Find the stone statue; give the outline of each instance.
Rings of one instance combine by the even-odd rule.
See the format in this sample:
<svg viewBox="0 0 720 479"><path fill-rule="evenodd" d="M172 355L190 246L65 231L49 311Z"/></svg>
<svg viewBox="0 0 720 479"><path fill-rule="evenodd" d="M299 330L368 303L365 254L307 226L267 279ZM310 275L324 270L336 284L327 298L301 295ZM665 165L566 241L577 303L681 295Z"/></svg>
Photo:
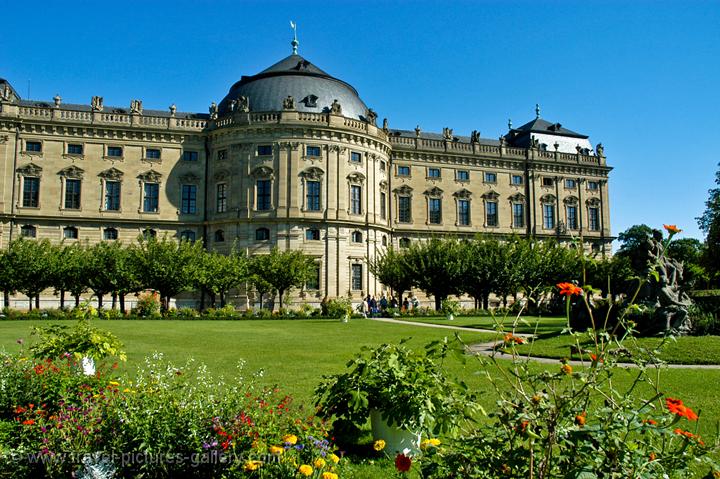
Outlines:
<svg viewBox="0 0 720 479"><path fill-rule="evenodd" d="M97 96L93 96L91 99L91 107L93 111L103 111L104 106L103 105L103 97Z"/></svg>
<svg viewBox="0 0 720 479"><path fill-rule="evenodd" d="M389 119L385 118L383 120L383 124L382 128L386 133L389 131L388 120Z"/></svg>
<svg viewBox="0 0 720 479"><path fill-rule="evenodd" d="M453 129L451 129L446 127L444 128L443 129L443 136L444 140L448 141L452 141L454 137L453 134Z"/></svg>
<svg viewBox="0 0 720 479"><path fill-rule="evenodd" d="M471 133L470 139L471 143L479 143L480 139L480 132L477 130L473 130Z"/></svg>
<svg viewBox="0 0 720 479"><path fill-rule="evenodd" d="M218 115L218 109L217 104L213 101L210 106L209 109L210 119L213 120L217 119Z"/></svg>
<svg viewBox="0 0 720 479"><path fill-rule="evenodd" d="M290 95L284 99L283 102L283 109L286 110L295 110L295 99L291 96Z"/></svg>
<svg viewBox="0 0 720 479"><path fill-rule="evenodd" d="M582 154L583 149L580 145L576 145L576 150L577 154Z"/></svg>
<svg viewBox="0 0 720 479"><path fill-rule="evenodd" d="M330 113L336 115L342 115L342 108L340 104L336 98L331 105L330 108Z"/></svg>
<svg viewBox="0 0 720 479"><path fill-rule="evenodd" d="M142 101L140 100L133 100L131 101L130 110L131 114L142 114Z"/></svg>
<svg viewBox="0 0 720 479"><path fill-rule="evenodd" d="M558 151L560 145L557 141L553 144L555 151Z"/></svg>
<svg viewBox="0 0 720 479"><path fill-rule="evenodd" d="M59 94L55 94L57 95L53 98L55 108L59 108L61 104L62 100L62 98Z"/></svg>
<svg viewBox="0 0 720 479"><path fill-rule="evenodd" d="M421 133L421 129L419 125L417 125L414 131L417 138L419 138Z"/></svg>
<svg viewBox="0 0 720 479"><path fill-rule="evenodd" d="M505 136L502 136L502 134L499 138L499 142L501 147L504 147L506 143L506 141Z"/></svg>
<svg viewBox="0 0 720 479"><path fill-rule="evenodd" d="M5 82L2 92L2 100L7 101L11 100L10 99L11 92L8 84L6 83Z"/></svg>
<svg viewBox="0 0 720 479"><path fill-rule="evenodd" d="M530 147L535 149L539 148L539 140L533 136L532 135L530 142Z"/></svg>
<svg viewBox="0 0 720 479"><path fill-rule="evenodd" d="M250 111L249 104L249 98L245 96L239 96L237 100L237 110L241 112L248 112Z"/></svg>
<svg viewBox="0 0 720 479"><path fill-rule="evenodd" d="M603 143L598 143L595 150L598 157L604 157L604 148L602 144Z"/></svg>
<svg viewBox="0 0 720 479"><path fill-rule="evenodd" d="M369 108L367 112L367 121L374 126L376 126L377 119L378 115L377 114L373 109Z"/></svg>
<svg viewBox="0 0 720 479"><path fill-rule="evenodd" d="M176 112L177 108L175 104L171 104L173 105L170 105L169 110L172 118L176 116Z"/></svg>

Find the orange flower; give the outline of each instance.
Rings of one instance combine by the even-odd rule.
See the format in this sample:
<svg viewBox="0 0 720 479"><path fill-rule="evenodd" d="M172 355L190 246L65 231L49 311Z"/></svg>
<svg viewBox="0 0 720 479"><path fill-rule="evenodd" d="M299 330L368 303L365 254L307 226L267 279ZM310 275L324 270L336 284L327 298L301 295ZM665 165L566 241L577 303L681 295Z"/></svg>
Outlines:
<svg viewBox="0 0 720 479"><path fill-rule="evenodd" d="M563 364L561 367L561 372L567 375L571 375L573 371L573 367L568 364Z"/></svg>
<svg viewBox="0 0 720 479"><path fill-rule="evenodd" d="M395 459L395 463L396 469L400 472L406 472L410 470L412 463L411 458L403 454L398 454Z"/></svg>
<svg viewBox="0 0 720 479"><path fill-rule="evenodd" d="M556 285L560 290L560 295L569 296L577 296L582 295L583 289L571 283L559 283Z"/></svg>
<svg viewBox="0 0 720 479"><path fill-rule="evenodd" d="M652 419L642 420L643 423L653 425L653 426L657 425L657 422L654 420Z"/></svg>
<svg viewBox="0 0 720 479"><path fill-rule="evenodd" d="M692 421L696 421L698 418L697 414L691 409L683 404L682 400L671 398L666 398L666 404L668 409L672 414L676 414L677 416L684 417Z"/></svg>
<svg viewBox="0 0 720 479"><path fill-rule="evenodd" d="M656 459L656 454L653 452L651 452L649 456L650 461L655 461Z"/></svg>
<svg viewBox="0 0 720 479"><path fill-rule="evenodd" d="M666 231L672 235L682 232L681 228L680 230L676 225L668 225L664 224L663 226Z"/></svg>
<svg viewBox="0 0 720 479"><path fill-rule="evenodd" d="M582 412L581 414L575 416L575 424L581 427L583 427L586 423L586 412Z"/></svg>
<svg viewBox="0 0 720 479"><path fill-rule="evenodd" d="M592 362L597 362L602 363L603 361L603 359L598 357L596 354L590 354L590 358Z"/></svg>
<svg viewBox="0 0 720 479"><path fill-rule="evenodd" d="M524 338L518 337L516 336L511 333L507 333L504 337L504 342L507 344L515 343L516 344L524 344L525 342Z"/></svg>
<svg viewBox="0 0 720 479"><path fill-rule="evenodd" d="M32 425L36 422L32 419L27 419L22 422L23 425Z"/></svg>
<svg viewBox="0 0 720 479"><path fill-rule="evenodd" d="M683 430L679 428L675 428L673 432L676 434L680 435L692 440L696 440L699 444L704 445L704 443L700 438L700 436L694 434L688 431Z"/></svg>

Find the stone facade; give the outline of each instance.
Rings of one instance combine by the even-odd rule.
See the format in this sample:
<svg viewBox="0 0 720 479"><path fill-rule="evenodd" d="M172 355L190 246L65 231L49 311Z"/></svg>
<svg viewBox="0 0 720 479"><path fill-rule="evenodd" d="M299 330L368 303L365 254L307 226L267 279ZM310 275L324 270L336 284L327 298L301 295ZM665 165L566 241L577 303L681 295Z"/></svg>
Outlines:
<svg viewBox="0 0 720 479"><path fill-rule="evenodd" d="M607 165L601 146L591 149L588 138L538 118L496 140L483 139L478 132L460 138L447 128L441 134L389 129L387 120L377 127L377 115L363 104L354 89L294 54L256 76L242 78L219 105L212 103L208 114L180 113L173 104L167 111L146 110L137 99L127 108L107 107L97 95L86 105L63 104L59 96L48 102L21 99L6 81L0 80L0 247L21 236L49 239L54 242L118 240L129 243L144 234L203 240L209 249L227 252L235 245L251 255L265 253L272 247L300 249L317 258L318 276L300 295L316 303L323 297L382 293L383 287L369 272L364 261L390 245L401 247L432 235L455 234L470 236L480 233L554 238L565 241L578 237L597 252L609 253L610 232ZM256 112L250 90L264 110Z"/></svg>

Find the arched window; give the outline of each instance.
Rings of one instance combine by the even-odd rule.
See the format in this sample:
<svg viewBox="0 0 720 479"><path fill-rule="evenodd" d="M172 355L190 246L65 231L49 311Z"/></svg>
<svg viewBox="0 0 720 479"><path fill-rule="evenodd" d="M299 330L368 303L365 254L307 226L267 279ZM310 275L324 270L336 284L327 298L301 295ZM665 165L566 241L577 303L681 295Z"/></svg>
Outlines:
<svg viewBox="0 0 720 479"><path fill-rule="evenodd" d="M409 238L401 238L399 241L399 247L402 248L406 248L410 247L411 242Z"/></svg>
<svg viewBox="0 0 720 479"><path fill-rule="evenodd" d="M78 230L77 228L72 226L68 226L68 227L63 228L63 238L66 239L77 239L78 237Z"/></svg>
<svg viewBox="0 0 720 479"><path fill-rule="evenodd" d="M306 230L306 240L320 240L320 233L319 229L314 228Z"/></svg>
<svg viewBox="0 0 720 479"><path fill-rule="evenodd" d="M153 229L149 228L147 228L143 231L143 235L144 239L148 240L149 239L154 238L157 236L157 232Z"/></svg>
<svg viewBox="0 0 720 479"><path fill-rule="evenodd" d="M363 239L362 233L359 231L354 231L352 234L352 242L355 243L362 243Z"/></svg>
<svg viewBox="0 0 720 479"><path fill-rule="evenodd" d="M103 239L106 240L117 240L118 238L118 230L115 228L105 228L103 232Z"/></svg>
<svg viewBox="0 0 720 479"><path fill-rule="evenodd" d="M255 235L256 241L264 241L269 240L270 234L269 229L267 228L258 228Z"/></svg>
<svg viewBox="0 0 720 479"><path fill-rule="evenodd" d="M180 234L180 238L183 242L184 241L194 242L196 238L196 235L194 231L190 230L183 230Z"/></svg>
<svg viewBox="0 0 720 479"><path fill-rule="evenodd" d="M21 227L21 236L25 238L35 238L37 234L37 231L35 226L29 225L25 225Z"/></svg>
<svg viewBox="0 0 720 479"><path fill-rule="evenodd" d="M387 237L388 236L384 235L382 237L382 246L387 246Z"/></svg>
<svg viewBox="0 0 720 479"><path fill-rule="evenodd" d="M215 231L214 236L214 241L217 242L223 242L225 241L224 236L224 231L221 229L219 229Z"/></svg>

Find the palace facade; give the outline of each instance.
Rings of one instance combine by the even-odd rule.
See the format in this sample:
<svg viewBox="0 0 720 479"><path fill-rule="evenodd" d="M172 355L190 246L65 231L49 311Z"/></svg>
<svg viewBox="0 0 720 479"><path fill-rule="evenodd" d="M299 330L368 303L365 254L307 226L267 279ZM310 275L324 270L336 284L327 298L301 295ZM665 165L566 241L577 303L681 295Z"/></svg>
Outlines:
<svg viewBox="0 0 720 479"><path fill-rule="evenodd" d="M267 252L273 247L302 250L317 258L317 276L307 284L303 296L314 302L326 297L382 293L383 288L368 270L365 261L391 245L400 248L433 235L473 236L478 233L553 238L564 241L579 237L591 250L608 254L611 241L607 165L601 144L593 148L587 136L541 118L538 109L536 118L496 139L483 138L476 130L469 136L455 135L450 127L439 133L393 129L362 101L353 86L324 72L295 52L257 75L243 76L220 102L211 104L208 114L179 112L173 104L166 111L144 109L141 100L131 100L129 108L105 105L101 96L93 96L88 105L66 104L59 95L48 102L21 98L8 81L0 80L0 248L19 237L69 241L134 241L142 234L203 241L208 249L228 252L234 243L251 255Z"/></svg>

